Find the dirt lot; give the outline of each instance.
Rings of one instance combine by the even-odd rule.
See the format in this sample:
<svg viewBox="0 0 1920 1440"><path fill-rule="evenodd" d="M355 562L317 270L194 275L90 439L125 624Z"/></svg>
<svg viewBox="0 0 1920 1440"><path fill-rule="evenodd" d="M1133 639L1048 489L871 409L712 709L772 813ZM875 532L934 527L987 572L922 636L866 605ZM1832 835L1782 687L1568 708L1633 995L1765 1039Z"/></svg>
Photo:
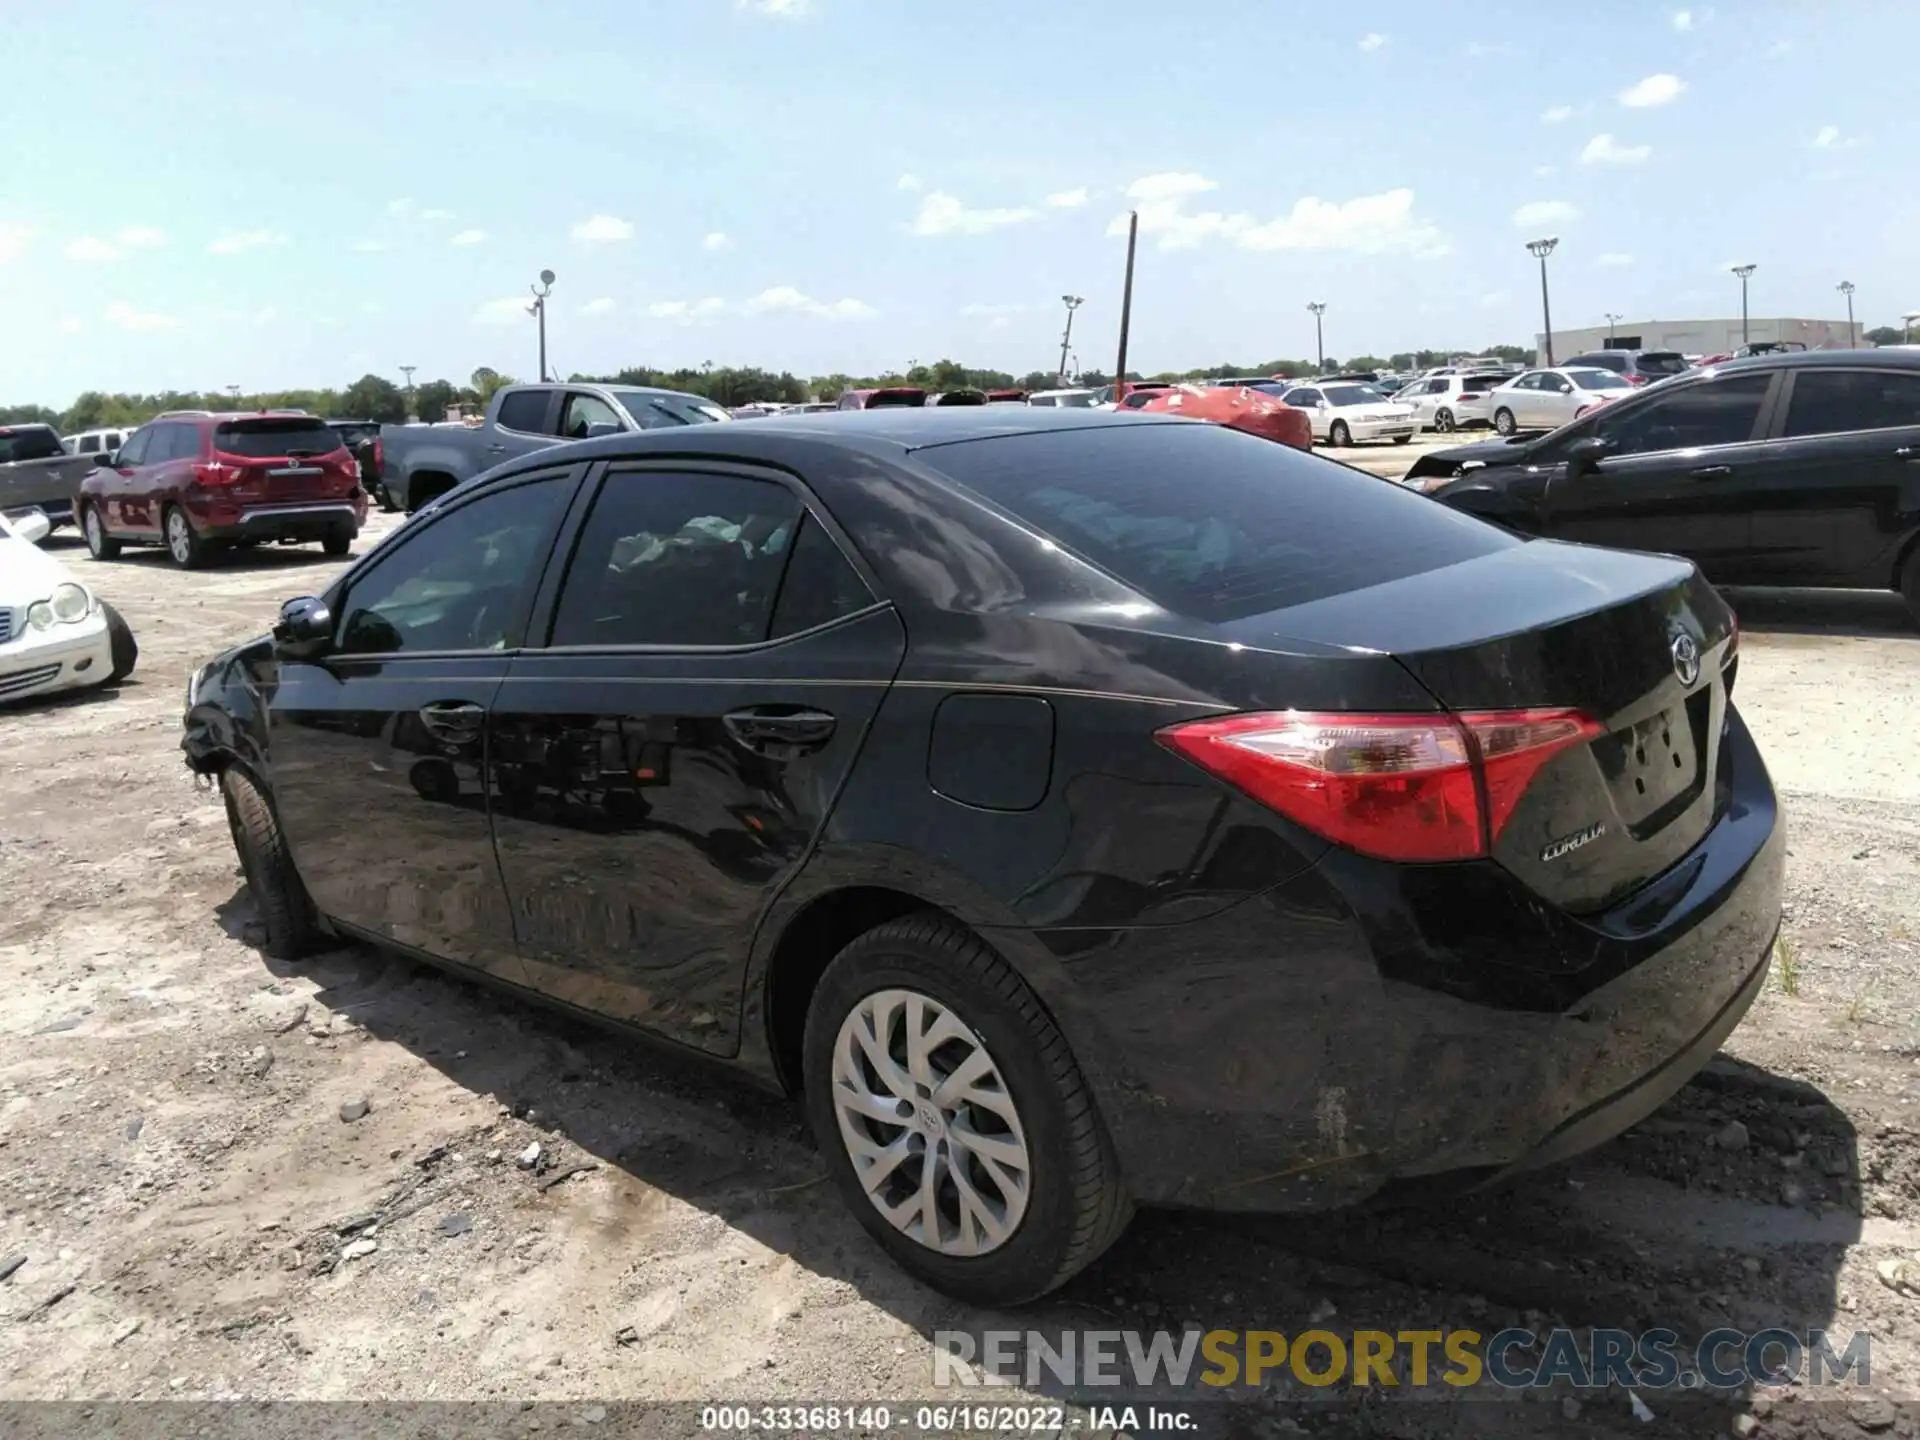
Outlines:
<svg viewBox="0 0 1920 1440"><path fill-rule="evenodd" d="M183 688L193 664L263 629L280 598L321 588L336 568L312 550L270 552L188 576L149 552L106 566L58 539L54 546L130 618L143 647L139 670L121 690L0 716L0 1261L25 1260L0 1287L0 1399L226 1398L541 1399L567 1405L525 1413L572 1423L622 1400L848 1400L932 1396L932 1333L993 1324L904 1279L869 1243L826 1186L794 1109L514 1002L358 947L286 967L260 957L218 798L195 788L176 751ZM1908 1293L1896 1265L1919 1253L1920 928L1920 638L1890 597L1734 596L1747 628L1738 693L1789 807L1791 908L1774 980L1721 1059L1647 1124L1570 1168L1446 1209L1291 1221L1150 1215L1069 1291L1006 1324L1022 1328L1407 1328L1533 1324L1870 1330L1872 1385L1828 1400L1790 1384L1722 1396L1649 1395L1645 1422L1620 1390L1526 1400L1409 1404L1276 1386L1204 1407L1207 1428L1247 1434L1920 1434L1920 1259Z"/></svg>

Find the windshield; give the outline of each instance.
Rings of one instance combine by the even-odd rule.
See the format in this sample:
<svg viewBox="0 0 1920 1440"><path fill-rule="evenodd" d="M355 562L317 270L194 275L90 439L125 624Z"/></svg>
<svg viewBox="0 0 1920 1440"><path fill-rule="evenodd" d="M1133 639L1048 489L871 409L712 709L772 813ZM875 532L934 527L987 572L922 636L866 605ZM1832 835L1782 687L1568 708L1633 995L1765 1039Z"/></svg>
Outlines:
<svg viewBox="0 0 1920 1440"><path fill-rule="evenodd" d="M610 392L641 429L667 428L732 419L719 405L689 397L638 390L616 390Z"/></svg>
<svg viewBox="0 0 1920 1440"><path fill-rule="evenodd" d="M1323 394L1330 405L1343 408L1385 402L1388 398L1370 385L1346 384L1323 387Z"/></svg>
<svg viewBox="0 0 1920 1440"><path fill-rule="evenodd" d="M1623 378L1608 371L1595 369L1584 369L1567 372L1569 378L1581 389L1590 391L1627 390L1635 388Z"/></svg>

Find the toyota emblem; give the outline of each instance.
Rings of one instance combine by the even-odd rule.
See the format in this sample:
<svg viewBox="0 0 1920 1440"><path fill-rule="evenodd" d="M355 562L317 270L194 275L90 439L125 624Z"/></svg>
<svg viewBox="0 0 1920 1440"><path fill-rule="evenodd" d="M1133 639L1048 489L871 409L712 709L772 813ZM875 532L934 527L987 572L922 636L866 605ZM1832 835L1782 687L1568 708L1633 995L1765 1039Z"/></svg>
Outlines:
<svg viewBox="0 0 1920 1440"><path fill-rule="evenodd" d="M1675 636L1671 643L1671 654L1675 674L1683 686L1690 687L1698 680L1700 669L1700 656L1698 646L1691 636L1682 633Z"/></svg>

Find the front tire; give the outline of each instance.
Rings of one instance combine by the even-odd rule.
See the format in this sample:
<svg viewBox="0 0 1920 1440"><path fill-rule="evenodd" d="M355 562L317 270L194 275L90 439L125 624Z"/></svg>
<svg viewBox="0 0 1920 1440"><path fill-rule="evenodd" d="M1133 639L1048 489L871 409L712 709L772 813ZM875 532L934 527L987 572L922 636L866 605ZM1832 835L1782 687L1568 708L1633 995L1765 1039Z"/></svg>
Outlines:
<svg viewBox="0 0 1920 1440"><path fill-rule="evenodd" d="M1351 432L1344 421L1335 421L1330 428L1328 444L1332 447L1343 448L1351 445Z"/></svg>
<svg viewBox="0 0 1920 1440"><path fill-rule="evenodd" d="M107 680L107 684L118 684L131 674L138 660L138 645L129 625L117 609L103 600L99 602L107 627L110 646L111 670Z"/></svg>
<svg viewBox="0 0 1920 1440"><path fill-rule="evenodd" d="M1494 418L1494 427L1497 433L1504 437L1510 437L1516 432L1517 423L1512 411L1502 406L1496 412Z"/></svg>
<svg viewBox="0 0 1920 1440"><path fill-rule="evenodd" d="M265 930L264 953L276 959L295 959L315 948L321 937L317 914L293 864L278 823L262 788L249 773L231 766L221 774L221 787L235 846Z"/></svg>
<svg viewBox="0 0 1920 1440"><path fill-rule="evenodd" d="M82 519L82 531L91 557L97 561L111 561L118 558L122 550L121 542L107 535L97 506L89 505L84 508Z"/></svg>
<svg viewBox="0 0 1920 1440"><path fill-rule="evenodd" d="M163 520L163 532L168 552L175 564L186 571L204 568L210 562L217 547L197 534L184 510L176 506L169 506Z"/></svg>
<svg viewBox="0 0 1920 1440"><path fill-rule="evenodd" d="M1455 417L1450 409L1441 409L1437 414L1435 420L1435 429L1441 433L1454 433L1457 428Z"/></svg>
<svg viewBox="0 0 1920 1440"><path fill-rule="evenodd" d="M809 1005L802 1064L807 1116L827 1167L864 1229L906 1270L945 1293L974 1305L1020 1304L1053 1290L1097 1258L1120 1235L1132 1213L1110 1142L1065 1039L1018 974L978 938L944 918L924 914L889 922L854 940L827 967Z"/></svg>

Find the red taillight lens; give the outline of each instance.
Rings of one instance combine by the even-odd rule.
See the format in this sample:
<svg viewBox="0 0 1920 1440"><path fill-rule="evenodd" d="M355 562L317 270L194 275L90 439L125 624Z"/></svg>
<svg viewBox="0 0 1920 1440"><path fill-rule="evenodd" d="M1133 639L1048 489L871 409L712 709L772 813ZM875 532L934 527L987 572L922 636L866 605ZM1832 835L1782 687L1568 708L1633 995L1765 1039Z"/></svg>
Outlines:
<svg viewBox="0 0 1920 1440"><path fill-rule="evenodd" d="M375 438L372 443L372 466L374 478L377 480L384 473L384 451L382 439Z"/></svg>
<svg viewBox="0 0 1920 1440"><path fill-rule="evenodd" d="M1630 385L1641 386L1647 383L1647 377L1643 375L1635 375L1631 374L1624 377Z"/></svg>
<svg viewBox="0 0 1920 1440"><path fill-rule="evenodd" d="M1325 838L1364 854L1397 861L1438 862L1485 856L1540 768L1562 750L1599 735L1600 727L1578 711L1525 710L1461 715L1357 715L1293 712L1241 714L1177 725L1157 733L1157 740L1261 802Z"/></svg>
<svg viewBox="0 0 1920 1440"><path fill-rule="evenodd" d="M196 483L204 487L216 487L236 484L245 476L242 466L214 461L197 463L192 467Z"/></svg>

